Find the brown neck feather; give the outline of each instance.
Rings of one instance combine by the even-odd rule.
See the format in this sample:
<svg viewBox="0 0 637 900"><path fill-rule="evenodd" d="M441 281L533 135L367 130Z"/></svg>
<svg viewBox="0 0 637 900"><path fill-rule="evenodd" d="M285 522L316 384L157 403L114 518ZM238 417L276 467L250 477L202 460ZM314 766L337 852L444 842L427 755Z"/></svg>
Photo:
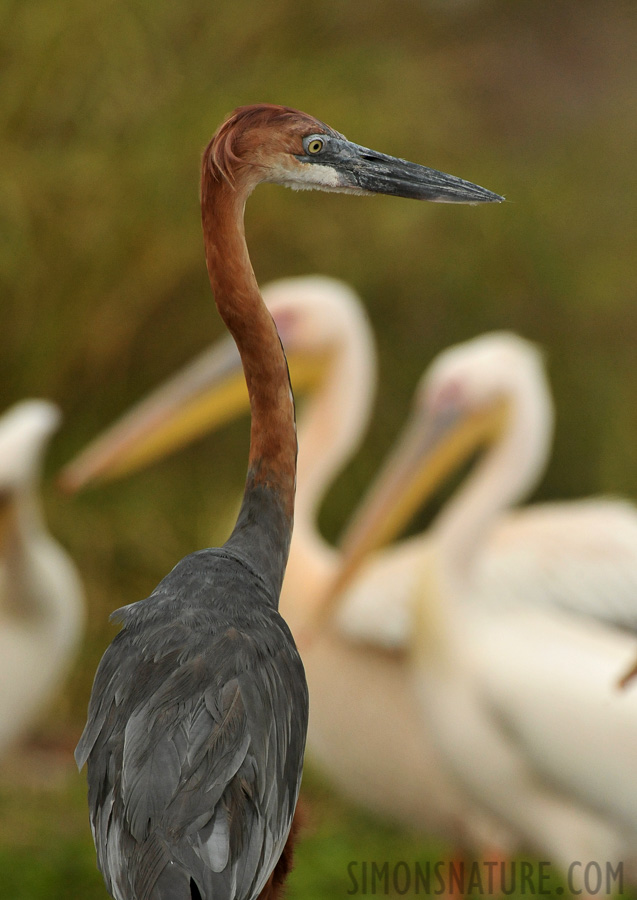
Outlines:
<svg viewBox="0 0 637 900"><path fill-rule="evenodd" d="M241 357L250 399L251 415L251 434L248 472L242 512L229 543L249 542L263 544L263 535L255 536L254 530L272 527L286 543L283 564L285 568L293 520L297 448L294 406L286 360L274 322L262 299L249 257L244 234L243 213L248 190L214 177L204 157L201 194L202 220L207 267L218 310L236 343ZM255 522L247 509L256 490L263 498L263 490L283 515L279 523ZM250 535L245 535L248 518Z"/></svg>

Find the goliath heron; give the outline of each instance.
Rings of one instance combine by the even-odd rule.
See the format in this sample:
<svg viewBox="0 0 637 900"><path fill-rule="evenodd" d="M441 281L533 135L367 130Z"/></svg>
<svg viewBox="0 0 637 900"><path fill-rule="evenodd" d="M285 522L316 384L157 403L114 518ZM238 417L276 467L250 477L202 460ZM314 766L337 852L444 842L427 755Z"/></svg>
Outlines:
<svg viewBox="0 0 637 900"><path fill-rule="evenodd" d="M345 541L348 559L367 553L380 536L387 540L450 467L479 447L488 447L473 474L438 516L421 548L422 564L413 604L411 632L412 661L426 725L453 775L487 812L498 817L520 841L567 867L573 860L635 860L637 837L637 693L617 691L616 680L635 652L635 638L625 627L635 625L634 585L637 542L634 508L608 499L548 504L502 518L502 513L532 489L545 465L553 424L551 397L539 354L532 345L511 333L495 333L449 349L431 365L417 393L413 417Z"/></svg>
<svg viewBox="0 0 637 900"><path fill-rule="evenodd" d="M148 598L114 613L124 627L107 650L98 668L89 707L88 721L75 753L80 768L88 760L89 804L99 866L115 900L171 900L214 897L247 898L277 894L289 868L290 835L301 776L308 707L304 670L291 635L277 609L292 529L296 466L294 406L284 353L273 322L260 296L245 244L243 212L248 195L261 182L358 194L383 193L410 198L469 203L501 200L497 195L457 178L357 146L315 118L283 106L259 105L237 109L220 127L203 154L201 189L202 222L208 271L218 310L239 348L250 399L252 421L246 488L235 528L222 548L199 551L181 560Z"/></svg>
<svg viewBox="0 0 637 900"><path fill-rule="evenodd" d="M59 410L52 404L42 400L28 400L13 406L0 418L0 673L0 754L23 734L59 686L78 643L84 616L83 594L78 574L69 556L46 530L38 495L38 482L44 448L60 421Z"/></svg>
<svg viewBox="0 0 637 900"><path fill-rule="evenodd" d="M376 369L373 333L361 302L350 288L335 279L315 276L286 279L266 285L261 292L277 326L287 357L295 394L309 392L299 418L299 444L295 523L279 608L295 636L312 628L318 604L339 568L340 554L321 535L317 522L320 503L327 489L359 445L369 417ZM314 635L303 649L303 659L312 700L307 745L309 755L340 791L367 808L413 827L458 839L458 823L463 823L465 843L473 832L475 819L445 777L429 736L419 728L419 711L403 654L391 654L344 639L338 629ZM203 353L127 413L66 466L60 478L65 489L75 490L93 481L124 476L248 408L248 400L238 355L227 337ZM391 579L393 600L411 586L420 557L407 540L378 556L353 584L353 594L377 595Z"/></svg>

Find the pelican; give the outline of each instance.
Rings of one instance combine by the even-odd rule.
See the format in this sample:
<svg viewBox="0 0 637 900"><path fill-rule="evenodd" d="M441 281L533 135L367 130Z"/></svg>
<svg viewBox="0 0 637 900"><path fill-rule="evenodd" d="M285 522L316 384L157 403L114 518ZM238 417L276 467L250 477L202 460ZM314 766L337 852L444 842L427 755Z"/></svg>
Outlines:
<svg viewBox="0 0 637 900"><path fill-rule="evenodd" d="M357 146L317 119L286 107L264 104L237 109L220 127L205 150L202 163L201 206L207 266L217 307L239 350L249 394L252 419L248 471L243 500L234 530L222 548L202 550L181 560L149 597L115 613L124 626L105 653L96 674L86 727L75 752L79 767L88 762L90 817L100 868L114 900L212 900L213 896L243 900L279 896L290 865L295 833L293 822L301 778L308 711L307 687L299 653L277 606L292 534L297 453L294 405L285 356L276 328L261 297L245 243L243 213L247 197L260 182L269 181L291 187L465 202L495 201L502 198L462 180Z"/></svg>
<svg viewBox="0 0 637 900"><path fill-rule="evenodd" d="M309 393L309 399L300 416L294 529L279 608L294 632L311 620L314 608L338 563L338 553L321 535L316 522L321 502L328 486L358 449L369 421L376 383L376 351L371 325L359 297L343 282L322 275L281 279L263 287L262 296L274 319L286 353L295 395ZM94 481L109 480L127 475L248 410L248 396L235 343L227 337L206 350L94 441L60 473L60 483L64 490L75 491Z"/></svg>
<svg viewBox="0 0 637 900"><path fill-rule="evenodd" d="M286 351L295 394L309 392L299 420L298 475L294 529L279 607L295 636L311 635L302 649L311 698L307 753L340 792L379 815L465 843L485 830L446 778L428 735L419 730L419 710L404 659L379 647L357 645L335 630L316 631L320 602L340 568L340 552L325 541L316 524L320 503L329 485L358 448L369 419L376 377L376 359L373 333L359 297L347 285L329 277L288 278L264 286L261 294L272 314ZM230 341L223 340L199 356L121 418L65 468L60 478L65 489L76 490L94 481L124 476L247 409L248 396L240 376L239 358ZM407 542L382 553L353 585L353 596L377 592L377 578L383 584L389 571L400 585L400 565L406 549L413 565L420 561Z"/></svg>
<svg viewBox="0 0 637 900"><path fill-rule="evenodd" d="M546 464L553 424L552 400L539 353L532 345L513 334L496 332L447 350L434 361L420 385L411 422L344 539L345 568L380 542L389 539L438 480L473 449L486 447L481 461L420 542L421 566L414 588L410 641L413 672L427 728L453 776L481 808L496 817L518 842L566 867L576 860L634 861L637 844L637 691L618 692L616 682L634 656L636 639L624 626L634 619L635 601L619 595L624 575L634 578L637 555L637 524L632 506L609 500L549 504L505 515L535 485Z"/></svg>
<svg viewBox="0 0 637 900"><path fill-rule="evenodd" d="M84 607L80 580L74 565L68 555L46 530L38 493L38 484L44 448L61 421L57 407L43 400L26 400L10 408L0 420L0 755L24 734L59 688L75 651L83 625Z"/></svg>

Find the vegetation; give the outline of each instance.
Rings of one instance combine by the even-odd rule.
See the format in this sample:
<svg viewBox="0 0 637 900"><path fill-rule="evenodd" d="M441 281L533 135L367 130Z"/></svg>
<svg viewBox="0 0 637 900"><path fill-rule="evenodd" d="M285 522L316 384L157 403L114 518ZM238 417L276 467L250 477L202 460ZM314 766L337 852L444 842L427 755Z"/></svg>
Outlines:
<svg viewBox="0 0 637 900"><path fill-rule="evenodd" d="M479 209L287 192L267 185L256 192L248 207L248 238L258 279L320 272L344 278L364 296L377 334L382 371L377 416L364 449L330 493L321 516L325 535L334 540L403 420L417 376L440 348L490 329L511 328L545 347L559 413L555 455L538 497L572 497L597 492L637 495L636 330L634 251L637 241L634 97L637 78L637 20L630 2L490 0L325 0L311 5L285 0L181 0L0 0L0 410L30 394L58 401L66 421L51 451L45 494L48 522L81 567L89 603L87 638L66 690L38 728L38 745L63 747L65 761L81 729L93 671L113 631L106 618L112 609L145 596L175 561L193 548L223 540L244 472L247 430L242 422L132 479L70 500L59 495L52 480L57 468L113 417L220 333L203 262L197 195L199 153L223 115L239 104L264 100L289 104L313 113L360 143L458 174L508 196L507 205ZM105 897L87 829L83 777L58 764L38 781L30 767L5 771L0 788L0 898ZM389 856L409 859L439 852L425 840L397 832L350 809L311 780L313 829L301 853L290 897L332 897L347 893L346 860Z"/></svg>

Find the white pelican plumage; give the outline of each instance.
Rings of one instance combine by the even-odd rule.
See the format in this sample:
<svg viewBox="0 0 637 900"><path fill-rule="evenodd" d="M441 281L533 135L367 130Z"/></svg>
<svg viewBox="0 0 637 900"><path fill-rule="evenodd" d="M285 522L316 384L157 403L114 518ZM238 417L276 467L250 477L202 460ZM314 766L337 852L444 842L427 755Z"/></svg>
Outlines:
<svg viewBox="0 0 637 900"><path fill-rule="evenodd" d="M77 645L83 622L83 595L78 574L68 555L46 530L37 490L42 457L46 443L59 424L59 412L53 404L38 399L19 403L7 411L0 420L0 754L18 739L33 722L59 687Z"/></svg>
<svg viewBox="0 0 637 900"><path fill-rule="evenodd" d="M299 421L298 480L294 531L279 609L298 638L313 626L319 603L339 569L340 553L323 539L316 524L319 504L329 484L358 446L368 421L375 382L375 350L370 326L359 299L346 285L331 278L316 277L286 279L266 286L261 293L272 312L285 347L295 394L311 389ZM374 811L404 823L461 840L483 828L445 776L428 737L420 730L419 711L404 658L370 647L356 646L333 629L319 630L302 650L310 692L309 755L343 794ZM62 474L66 488L76 489L95 478L111 478L130 472L247 409L247 397L234 351L224 343L205 353L91 444ZM365 578L370 585L376 573L366 570ZM383 566L391 554L387 552L378 563Z"/></svg>
<svg viewBox="0 0 637 900"><path fill-rule="evenodd" d="M346 563L391 537L440 477L478 446L487 447L471 475L435 521L425 540L420 539L421 567L414 589L410 640L414 673L427 728L456 781L521 843L566 867L576 860L635 861L637 844L637 690L618 691L617 681L634 658L636 639L624 626L635 621L637 601L637 517L631 505L606 499L544 505L504 515L533 488L546 464L553 424L552 402L540 355L529 343L512 334L496 332L444 351L432 364L418 390L412 420L345 539ZM398 598L386 595L384 611L376 604L375 630ZM356 613L360 624L364 604L359 596Z"/></svg>

